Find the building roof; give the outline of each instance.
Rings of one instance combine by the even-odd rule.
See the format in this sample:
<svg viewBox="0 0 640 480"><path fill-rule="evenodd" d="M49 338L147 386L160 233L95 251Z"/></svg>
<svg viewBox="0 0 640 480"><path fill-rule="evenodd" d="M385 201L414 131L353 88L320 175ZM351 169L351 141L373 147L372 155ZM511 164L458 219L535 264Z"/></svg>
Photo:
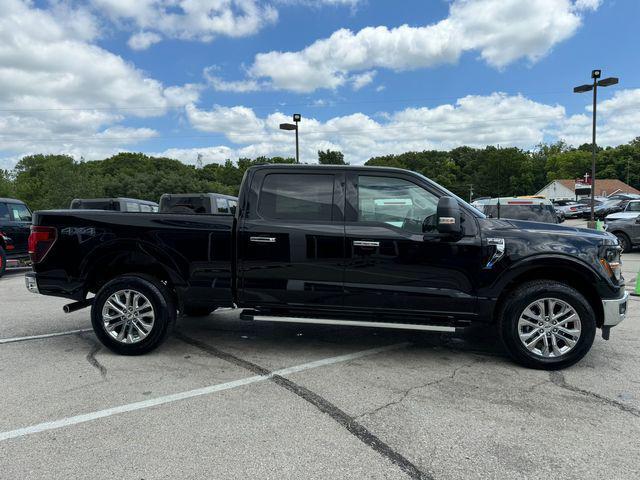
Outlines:
<svg viewBox="0 0 640 480"><path fill-rule="evenodd" d="M640 191L630 186L618 179L596 179L596 185L595 194L598 195L607 196L619 193L627 193L640 194ZM558 182L568 189L574 191L576 182L575 179L560 179L554 181Z"/></svg>
<svg viewBox="0 0 640 480"><path fill-rule="evenodd" d="M619 193L640 194L640 191L617 179L596 179L596 188L595 195L600 196L610 196ZM571 192L575 191L576 180L572 179L559 179L551 182L538 192L536 194L543 194L552 185L556 184L566 189Z"/></svg>

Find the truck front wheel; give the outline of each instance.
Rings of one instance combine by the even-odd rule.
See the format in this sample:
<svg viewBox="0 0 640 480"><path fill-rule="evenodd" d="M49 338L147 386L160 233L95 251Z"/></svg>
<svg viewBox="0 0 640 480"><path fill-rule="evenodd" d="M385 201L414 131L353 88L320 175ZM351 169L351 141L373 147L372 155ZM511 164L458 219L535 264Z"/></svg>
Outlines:
<svg viewBox="0 0 640 480"><path fill-rule="evenodd" d="M159 346L166 338L175 323L176 311L172 295L164 285L151 277L131 275L123 275L112 280L103 286L95 297L91 312L92 325L96 335L106 347L117 353L125 355L140 355L151 351Z"/></svg>
<svg viewBox="0 0 640 480"><path fill-rule="evenodd" d="M596 324L593 309L582 294L568 285L553 281L535 281L526 283L509 293L499 316L499 329L504 346L515 361L529 368L552 370L564 368L574 364L584 357L591 347L595 338Z"/></svg>

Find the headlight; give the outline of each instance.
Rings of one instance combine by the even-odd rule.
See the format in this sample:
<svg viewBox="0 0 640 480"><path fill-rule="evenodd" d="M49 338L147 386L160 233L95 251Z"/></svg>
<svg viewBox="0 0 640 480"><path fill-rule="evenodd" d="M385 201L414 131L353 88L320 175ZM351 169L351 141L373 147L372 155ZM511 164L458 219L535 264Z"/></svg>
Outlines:
<svg viewBox="0 0 640 480"><path fill-rule="evenodd" d="M622 280L621 259L621 251L620 247L607 247L601 255L600 262L604 269L609 275L613 279L615 279L618 283Z"/></svg>

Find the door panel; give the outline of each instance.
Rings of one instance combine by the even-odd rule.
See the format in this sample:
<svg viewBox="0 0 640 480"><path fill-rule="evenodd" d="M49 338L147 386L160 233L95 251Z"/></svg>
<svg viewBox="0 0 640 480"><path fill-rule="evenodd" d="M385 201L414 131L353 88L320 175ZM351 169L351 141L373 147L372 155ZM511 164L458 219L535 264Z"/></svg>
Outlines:
<svg viewBox="0 0 640 480"><path fill-rule="evenodd" d="M430 192L422 193L426 189L406 179L390 179L382 175L377 182L369 175L349 176L347 191L354 193L347 198L355 218L348 218L345 227L346 241L345 306L356 309L384 309L409 312L429 313L435 316L445 315L464 316L473 315L476 310L475 279L480 267L480 239L474 234L455 242L443 240L436 235L424 236L420 219L435 213L438 197ZM474 221L470 217L466 222Z"/></svg>
<svg viewBox="0 0 640 480"><path fill-rule="evenodd" d="M343 301L344 247L344 178L342 174L326 174L326 169L321 173L292 174L258 171L252 180L253 199L249 203L253 205L241 221L239 233L239 257L240 301L244 306L296 307L311 306L340 307Z"/></svg>
<svg viewBox="0 0 640 480"><path fill-rule="evenodd" d="M7 204L11 218L10 226L7 233L12 239L15 249L12 253L22 255L27 253L28 249L28 238L30 234L31 218L31 213L24 204L9 203Z"/></svg>

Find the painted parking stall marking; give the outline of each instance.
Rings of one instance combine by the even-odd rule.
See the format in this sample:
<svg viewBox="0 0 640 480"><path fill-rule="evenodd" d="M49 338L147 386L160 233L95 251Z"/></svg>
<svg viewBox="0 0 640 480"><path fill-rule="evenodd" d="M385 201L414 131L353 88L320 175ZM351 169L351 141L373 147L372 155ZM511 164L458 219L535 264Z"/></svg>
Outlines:
<svg viewBox="0 0 640 480"><path fill-rule="evenodd" d="M269 380L273 377L281 377L303 371L352 360L405 347L409 343L399 343L319 360L285 368L280 370L274 371L266 375L256 375L229 382L163 396L79 415L59 419L9 431L0 432L0 442L11 439L88 422L119 414L153 407L228 390L263 381Z"/></svg>

